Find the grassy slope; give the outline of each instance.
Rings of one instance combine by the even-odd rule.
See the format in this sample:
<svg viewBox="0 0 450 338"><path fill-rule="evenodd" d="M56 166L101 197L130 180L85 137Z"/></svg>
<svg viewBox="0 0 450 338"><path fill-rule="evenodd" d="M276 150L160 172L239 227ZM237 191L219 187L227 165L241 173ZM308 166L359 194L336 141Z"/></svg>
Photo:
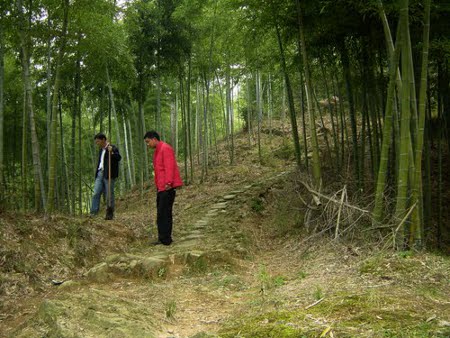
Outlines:
<svg viewBox="0 0 450 338"><path fill-rule="evenodd" d="M242 135L237 141L236 165L231 167L226 164L225 152L221 153L221 165L210 169L209 176L202 184L185 187L178 194L175 210L174 246L169 248L149 247L148 233L154 234L154 192L150 190L143 195L133 194L118 202L118 213L115 222L104 223L100 220L80 219L58 216L48 221L30 216L2 215L0 245L0 335L19 337L198 337L212 335L223 337L315 337L322 335L344 337L445 337L449 335L450 310L449 295L450 260L439 255L380 252L359 240L331 241L327 232L322 236L310 237L303 225L306 210L299 197L311 199L298 182L299 173L290 173L276 178L277 173L288 170L293 160L291 145L282 145L282 139L276 135L264 149L262 166L258 164L256 149L249 147ZM204 218L219 198L250 185L256 184L237 195L224 210L208 220L199 240L193 242L188 238L197 231L193 225ZM98 262L114 262L114 267L104 279L82 277ZM142 257L167 259L150 272L133 269ZM59 286L52 286L51 279L72 280Z"/></svg>

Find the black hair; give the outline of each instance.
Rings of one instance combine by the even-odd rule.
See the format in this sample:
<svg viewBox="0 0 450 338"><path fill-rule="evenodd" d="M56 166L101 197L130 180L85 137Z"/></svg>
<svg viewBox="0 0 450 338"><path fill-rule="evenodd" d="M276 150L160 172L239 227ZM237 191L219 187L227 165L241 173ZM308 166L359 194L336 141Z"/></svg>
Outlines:
<svg viewBox="0 0 450 338"><path fill-rule="evenodd" d="M147 131L145 135L144 134L144 139L151 139L156 138L159 142L160 140L160 136L156 131L152 130L153 131Z"/></svg>
<svg viewBox="0 0 450 338"><path fill-rule="evenodd" d="M96 139L105 140L107 139L105 134L101 133L99 133L94 136L94 140Z"/></svg>

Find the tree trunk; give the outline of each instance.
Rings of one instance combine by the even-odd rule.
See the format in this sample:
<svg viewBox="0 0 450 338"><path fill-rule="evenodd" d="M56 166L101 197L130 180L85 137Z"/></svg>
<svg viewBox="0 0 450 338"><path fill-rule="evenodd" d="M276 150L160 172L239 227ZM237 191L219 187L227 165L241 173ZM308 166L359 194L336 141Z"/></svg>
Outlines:
<svg viewBox="0 0 450 338"><path fill-rule="evenodd" d="M22 126L22 155L21 164L22 162L21 173L22 178L21 180L22 186L21 184L22 194L22 201L21 205L23 211L27 210L29 205L27 196L28 196L27 188L28 184L28 137L27 139L28 130L27 126L28 124L28 120L26 110L26 91L24 87L23 94L23 103Z"/></svg>
<svg viewBox="0 0 450 338"><path fill-rule="evenodd" d="M81 61L79 55L78 55L75 68L76 70L74 82L74 95L72 115L72 124L70 160L70 164L69 177L71 177L70 183L71 205L71 210L72 214L76 214L76 187L77 185L75 179L75 168L76 146L76 124L78 115L81 113L81 109L79 106L81 90L81 79L80 75L81 69ZM81 125L78 126L81 128ZM81 203L81 199L79 202Z"/></svg>
<svg viewBox="0 0 450 338"><path fill-rule="evenodd" d="M127 175L129 184L129 188L132 188L134 184L132 177L131 170L131 161L129 149L129 143L128 138L126 117L124 117L123 120L124 141L126 159L127 167Z"/></svg>
<svg viewBox="0 0 450 338"><path fill-rule="evenodd" d="M261 129L262 109L261 98L261 85L260 74L258 70L256 73L256 95L257 115L257 134L258 150L259 160L261 164L262 162L261 141L260 131Z"/></svg>
<svg viewBox="0 0 450 338"><path fill-rule="evenodd" d="M156 127L158 132L160 133L161 139L165 139L165 136L162 123L161 114L161 83L160 72L159 68L158 68L157 72L156 81ZM156 66L158 67L160 66L158 65Z"/></svg>
<svg viewBox="0 0 450 338"><path fill-rule="evenodd" d="M112 116L114 120L114 124L116 133L116 144L120 151L122 148L122 140L120 130L121 130L117 113L115 106L115 103L114 96L112 88L112 84L109 73L108 67L106 65L106 72L108 87L110 100ZM123 173L123 161L119 161L119 171ZM112 136L110 133L110 138L112 138Z"/></svg>
<svg viewBox="0 0 450 338"><path fill-rule="evenodd" d="M401 40L400 31L397 32L396 45L394 52L390 57L389 76L385 114L383 129L383 134L382 145L378 170L375 198L375 204L373 214L374 221L381 222L383 218L384 202L384 193L387 176L387 172L389 157L389 151L392 141L392 135L394 119L393 112L395 104L395 86L397 75L401 44ZM401 18L399 25L401 25Z"/></svg>
<svg viewBox="0 0 450 338"><path fill-rule="evenodd" d="M413 222L411 231L413 243L409 243L420 247L422 246L423 222L423 202L422 179L422 158L424 139L424 131L426 116L427 87L428 67L429 31L430 33L430 6L431 0L425 0L424 5L425 11L424 18L423 44L422 55L421 76L419 100L418 111L418 128L416 136L415 149L415 167L414 180L412 186L412 193L413 203L416 203L417 207L413 213Z"/></svg>
<svg viewBox="0 0 450 338"><path fill-rule="evenodd" d="M233 134L233 130L232 132L233 127L232 104L231 96L230 71L230 66L228 63L226 71L226 133L228 141L229 155L231 166L234 162L234 153Z"/></svg>
<svg viewBox="0 0 450 338"><path fill-rule="evenodd" d="M354 165L355 175L358 182L358 186L361 186L361 181L360 162L358 148L357 127L356 118L356 114L353 95L352 81L351 77L350 68L350 64L347 49L346 51L345 41L342 41L340 50L341 54L341 59L344 75L346 86L347 95L349 104L351 124L352 134L352 150L354 161L353 160Z"/></svg>
<svg viewBox="0 0 450 338"><path fill-rule="evenodd" d="M21 28L19 33L21 42L22 58L23 74L25 93L25 97L26 99L24 108L29 116L32 146L33 171L34 175L35 208L38 212L45 204L45 194L40 154L39 144L36 129L32 93L31 77L30 72L30 59L29 48L30 38L26 31L29 27L24 17L22 4L22 0L17 0L16 4L21 23Z"/></svg>
<svg viewBox="0 0 450 338"><path fill-rule="evenodd" d="M209 143L210 145L214 145L215 153L214 151L215 159L215 165L219 165L220 162L219 155L217 140L217 129L216 127L217 123L214 112L214 106L211 102L211 98L215 98L214 85L212 89L212 94L208 95L208 104L209 110L208 108L209 115L208 113L209 121L209 126L210 134L209 132L210 138Z"/></svg>
<svg viewBox="0 0 450 338"><path fill-rule="evenodd" d="M300 44L302 48L302 57L304 70L305 80L305 86L306 98L309 115L310 132L312 144L312 153L313 151L312 163L314 182L317 188L321 187L322 183L320 160L319 153L319 149L315 125L315 116L312 103L312 86L310 73L309 68L309 64L304 33L302 10L300 0L297 0L297 15L299 34Z"/></svg>
<svg viewBox="0 0 450 338"><path fill-rule="evenodd" d="M328 137L327 129L324 121L323 116L322 110L319 103L314 91L315 90L312 90L313 98L318 111L321 124L323 131L323 136L325 143L327 151L325 155L327 155L331 161L332 158L332 153L330 143Z"/></svg>
<svg viewBox="0 0 450 338"><path fill-rule="evenodd" d="M208 121L207 117L208 113L209 93L209 83L206 77L206 73L203 74L204 78L203 99L203 115L202 126L200 126L201 135L199 136L202 140L202 172L201 183L207 175L208 171Z"/></svg>
<svg viewBox="0 0 450 338"><path fill-rule="evenodd" d="M177 123L178 95L176 92L170 105L170 144L171 142L173 148L176 155L177 157L179 151L178 147L177 130ZM181 88L180 91L182 90Z"/></svg>
<svg viewBox="0 0 450 338"><path fill-rule="evenodd" d="M47 209L46 211L50 213L54 211L55 206L56 186L57 142L57 118L59 91L61 84L61 68L65 50L67 26L68 22L69 0L63 0L64 16L61 37L61 42L56 68L53 95L52 113L50 158L51 158L49 169L49 183L47 203Z"/></svg>
<svg viewBox="0 0 450 338"><path fill-rule="evenodd" d="M247 79L247 126L247 130L249 146L251 146L252 142L251 143L252 135L252 113L251 94L251 86L250 79Z"/></svg>
<svg viewBox="0 0 450 338"><path fill-rule="evenodd" d="M180 84L179 89L180 89L181 111L182 124L183 136L183 144L184 172L184 176L186 183L188 180L188 139L189 135L188 134L187 125L188 121L187 120L185 103L184 96L183 78L181 74L179 74L179 80ZM178 125L175 125L175 131L177 126ZM174 122L177 123L177 121Z"/></svg>
<svg viewBox="0 0 450 338"><path fill-rule="evenodd" d="M51 44L52 39L50 33L47 42L47 64L46 79L47 83L46 88L46 122L47 128L46 132L47 138L47 170L50 163L51 132L52 108L52 97L51 93L52 85L51 62L52 51ZM50 14L51 13L47 12L48 18L47 17L48 26L49 31L52 27L51 25Z"/></svg>
<svg viewBox="0 0 450 338"><path fill-rule="evenodd" d="M78 179L78 209L80 216L83 212L83 202L82 195L83 191L82 186L82 168L83 170L82 161L83 155L82 148L83 150L82 133L82 108L81 110L82 103L81 80L81 75L80 75L78 88L77 86L78 93L77 97L78 97L78 126L78 174L79 172Z"/></svg>
<svg viewBox="0 0 450 338"><path fill-rule="evenodd" d="M309 147L308 148L307 133L306 119L305 100L305 96L303 71L301 66L299 66L299 70L300 84L299 86L300 102L301 121L302 127L302 131L304 148L304 152L305 156L304 155L306 169L309 174L310 172L309 159L308 155L308 151ZM299 53L301 49L300 42L298 42L298 47Z"/></svg>
<svg viewBox="0 0 450 338"><path fill-rule="evenodd" d="M381 151L378 169L374 207L372 215L375 222L381 222L383 218L384 202L384 193L387 176L388 163L389 159L389 150L391 146L395 116L394 116L393 112L395 108L395 85L398 84L398 68L401 46L402 42L401 29L403 25L404 15L401 15L399 21L396 36L396 43L395 48L390 49L390 41L392 41L390 31L387 32L386 37L390 60L389 65L389 78L386 103L384 123L383 127Z"/></svg>
<svg viewBox="0 0 450 338"><path fill-rule="evenodd" d="M0 208L5 202L5 194L6 188L5 190L4 173L4 103L3 99L4 95L4 61L3 32L0 24Z"/></svg>
<svg viewBox="0 0 450 338"><path fill-rule="evenodd" d="M408 41L410 38L409 33L408 0L402 0L401 13L405 13L405 17L402 28L402 48L401 52L402 60L402 81L401 104L400 139L399 168L397 183L397 195L395 216L399 223L406 215L410 200L408 195L410 162L411 140L411 128L410 130L411 117L410 96L411 98L410 79L411 74L410 67L409 43ZM398 248L403 249L405 236L404 226L401 226L397 234L396 239Z"/></svg>
<svg viewBox="0 0 450 338"><path fill-rule="evenodd" d="M132 134L130 118L126 119L127 126L125 127L128 129L129 139L130 156L129 157L131 165L131 178L132 186L136 185L136 173L135 154L133 144L133 134ZM134 115L135 114L131 115L134 116Z"/></svg>
<svg viewBox="0 0 450 338"><path fill-rule="evenodd" d="M230 162L233 166L234 162L235 153L234 140L234 108L233 101L234 103L233 89L234 87L233 84L230 93L230 133L231 145L230 143L231 149L231 153L232 157Z"/></svg>
<svg viewBox="0 0 450 338"><path fill-rule="evenodd" d="M140 142L138 144L138 148L141 154L139 156L141 165L140 170L139 177L141 190L142 192L144 181L148 181L150 177L149 163L147 150L144 143ZM139 140L142 138L146 131L145 123L144 108L143 109L144 102L143 97L140 97L138 104L138 115L139 113L138 119L135 120L139 133Z"/></svg>
<svg viewBox="0 0 450 338"><path fill-rule="evenodd" d="M230 159L231 159L230 149L229 130L228 126L229 116L229 108L228 110L229 100L228 94L229 88L228 89L229 82L228 84L229 79L227 77L226 80L226 88L225 101L224 103L223 95L223 91L222 87L220 83L220 79L217 72L216 71L216 76L217 84L219 88L219 94L221 102L221 106L220 104L222 115L222 130L225 135L226 147L228 151Z"/></svg>
<svg viewBox="0 0 450 338"><path fill-rule="evenodd" d="M193 160L193 149L192 144L193 140L191 126L191 114L192 116L191 109L191 92L190 94L191 88L191 55L189 55L188 70L187 89L186 87L187 96L186 100L187 120L187 131L188 139L187 137L188 147L189 158L190 172L190 182L193 182L194 169Z"/></svg>
<svg viewBox="0 0 450 338"><path fill-rule="evenodd" d="M70 193L70 189L67 170L67 164L65 144L64 142L65 138L64 132L64 128L60 127L60 140L61 148L60 146L61 155L59 160L60 166L60 173L62 173L62 177L60 181L61 183L60 205L61 209L65 210L70 212L71 198L73 197ZM58 110L59 114L60 126L64 125L63 124L62 111L61 97Z"/></svg>
<svg viewBox="0 0 450 338"><path fill-rule="evenodd" d="M201 139L201 129L200 108L200 102L201 96L200 98L199 84L200 80L197 80L196 85L196 102L195 123L195 141L197 157L197 164L200 165L200 161Z"/></svg>
<svg viewBox="0 0 450 338"><path fill-rule="evenodd" d="M427 99L428 105L426 111L427 116L426 117L425 133L424 138L425 142L424 163L425 168L424 179L423 193L424 197L424 205L423 232L426 234L431 224L432 202L431 200L432 196L432 192L431 187L432 183L431 172L431 145L432 137L430 129L431 115L431 100L430 85L430 81L427 81ZM420 112L420 106L419 109Z"/></svg>
<svg viewBox="0 0 450 338"><path fill-rule="evenodd" d="M281 87L281 108L280 117L282 126L284 126L284 121L286 117L286 93L285 82L283 81L282 80L280 85Z"/></svg>
<svg viewBox="0 0 450 338"><path fill-rule="evenodd" d="M270 73L269 72L268 81L267 95L268 103L268 110L269 130L269 136L270 144L272 141L272 125L273 109L272 90L272 78Z"/></svg>
<svg viewBox="0 0 450 338"><path fill-rule="evenodd" d="M326 93L326 97L328 101L328 106L323 108L328 110L330 115L330 120L332 129L333 147L335 154L335 158L337 166L338 171L340 171L341 166L339 153L340 153L339 147L339 143L337 139L337 131L335 125L335 120L334 111L337 102L331 97L329 88L328 83L328 79L326 71L324 66L325 62L324 60L321 60L320 65L322 76L324 81L324 85Z"/></svg>

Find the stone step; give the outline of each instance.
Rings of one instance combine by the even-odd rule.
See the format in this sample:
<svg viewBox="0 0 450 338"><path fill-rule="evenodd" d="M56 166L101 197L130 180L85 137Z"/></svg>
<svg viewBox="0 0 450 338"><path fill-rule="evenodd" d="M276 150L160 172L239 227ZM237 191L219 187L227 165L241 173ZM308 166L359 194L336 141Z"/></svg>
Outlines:
<svg viewBox="0 0 450 338"><path fill-rule="evenodd" d="M220 202L215 204L210 208L213 209L225 209L227 206L227 202Z"/></svg>

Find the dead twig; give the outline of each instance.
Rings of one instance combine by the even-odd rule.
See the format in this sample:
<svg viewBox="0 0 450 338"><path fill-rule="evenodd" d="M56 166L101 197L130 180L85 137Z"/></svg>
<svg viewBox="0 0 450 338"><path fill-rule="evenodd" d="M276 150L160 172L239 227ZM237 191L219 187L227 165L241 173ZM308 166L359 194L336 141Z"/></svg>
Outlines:
<svg viewBox="0 0 450 338"><path fill-rule="evenodd" d="M409 216L412 212L416 206L417 204L417 202L415 202L411 207L407 213L401 221L398 226L393 233L393 238L394 246L395 248L395 240L397 233L402 225L405 223Z"/></svg>
<svg viewBox="0 0 450 338"><path fill-rule="evenodd" d="M324 297L311 304L306 307L305 306L305 310L306 310L318 304L324 300Z"/></svg>
<svg viewBox="0 0 450 338"><path fill-rule="evenodd" d="M344 198L346 194L346 185L344 185L344 187L342 191L341 200L341 204L340 202L338 213L336 226L335 233L335 239L337 239L339 234L339 226L341 214L342 208L344 202Z"/></svg>
<svg viewBox="0 0 450 338"><path fill-rule="evenodd" d="M341 201L323 194L314 190L306 183L300 180L300 184L301 182L309 192L317 196L328 200L337 204L339 204L342 202ZM370 213L370 211L362 209L356 206L350 204L346 202L343 202L343 206L344 204L345 206L359 211L365 213Z"/></svg>

